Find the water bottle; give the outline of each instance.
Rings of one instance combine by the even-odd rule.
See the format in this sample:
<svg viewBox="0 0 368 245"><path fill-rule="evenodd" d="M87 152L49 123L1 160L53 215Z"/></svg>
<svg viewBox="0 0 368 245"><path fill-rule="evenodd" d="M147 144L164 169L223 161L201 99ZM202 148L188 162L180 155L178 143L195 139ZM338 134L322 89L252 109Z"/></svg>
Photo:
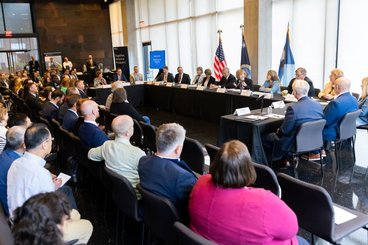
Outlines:
<svg viewBox="0 0 368 245"><path fill-rule="evenodd" d="M273 91L272 90L270 91L271 97L272 99L273 97Z"/></svg>
<svg viewBox="0 0 368 245"><path fill-rule="evenodd" d="M272 114L272 106L269 106L267 110L267 114L269 115Z"/></svg>

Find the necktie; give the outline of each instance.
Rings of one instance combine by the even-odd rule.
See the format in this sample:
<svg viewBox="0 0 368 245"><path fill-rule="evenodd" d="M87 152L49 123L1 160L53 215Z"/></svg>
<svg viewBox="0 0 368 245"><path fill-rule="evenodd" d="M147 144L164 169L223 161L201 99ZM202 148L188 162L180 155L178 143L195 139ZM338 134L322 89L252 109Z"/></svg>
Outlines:
<svg viewBox="0 0 368 245"><path fill-rule="evenodd" d="M182 79L182 75L180 75L179 79L179 83L181 83Z"/></svg>

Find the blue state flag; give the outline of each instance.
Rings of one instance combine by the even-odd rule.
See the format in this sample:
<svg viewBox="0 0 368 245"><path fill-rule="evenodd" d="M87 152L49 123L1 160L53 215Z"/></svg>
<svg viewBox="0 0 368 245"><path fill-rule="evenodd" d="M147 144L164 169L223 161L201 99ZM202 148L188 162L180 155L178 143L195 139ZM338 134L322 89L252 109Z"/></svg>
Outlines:
<svg viewBox="0 0 368 245"><path fill-rule="evenodd" d="M244 36L244 32L242 35L242 39L241 56L241 60L240 65L241 63L241 69L242 69L247 73L247 77L250 78L251 78L252 75L251 70L251 66L249 57L245 40Z"/></svg>
<svg viewBox="0 0 368 245"><path fill-rule="evenodd" d="M290 44L289 29L289 25L287 31L286 35L286 39L280 62L278 73L279 78L283 86L287 86L289 82L292 78L294 78L295 67L295 63L293 55L291 49Z"/></svg>

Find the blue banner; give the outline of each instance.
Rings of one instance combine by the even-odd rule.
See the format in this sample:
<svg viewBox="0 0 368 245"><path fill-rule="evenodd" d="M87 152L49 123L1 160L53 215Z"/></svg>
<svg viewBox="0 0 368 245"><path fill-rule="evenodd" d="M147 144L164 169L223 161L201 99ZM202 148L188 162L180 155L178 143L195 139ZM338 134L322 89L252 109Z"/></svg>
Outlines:
<svg viewBox="0 0 368 245"><path fill-rule="evenodd" d="M165 60L165 50L157 50L155 51L150 51L150 68L153 69L160 69L164 66L166 65Z"/></svg>

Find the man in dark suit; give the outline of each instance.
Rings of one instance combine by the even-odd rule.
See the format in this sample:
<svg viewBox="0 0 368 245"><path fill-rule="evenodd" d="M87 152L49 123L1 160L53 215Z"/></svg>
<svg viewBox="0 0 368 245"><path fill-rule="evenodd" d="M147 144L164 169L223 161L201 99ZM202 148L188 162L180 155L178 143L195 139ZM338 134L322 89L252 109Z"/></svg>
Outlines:
<svg viewBox="0 0 368 245"><path fill-rule="evenodd" d="M122 69L121 68L117 68L116 70L116 74L113 75L113 81L123 81L127 82L127 80L125 76L122 72Z"/></svg>
<svg viewBox="0 0 368 245"><path fill-rule="evenodd" d="M168 66L164 66L161 74L157 77L156 81L162 81L166 83L166 82L170 82L170 83L174 82L174 78L173 74L168 72Z"/></svg>
<svg viewBox="0 0 368 245"><path fill-rule="evenodd" d="M80 96L76 94L71 94L66 97L66 103L68 107L68 109L64 115L63 120L62 127L68 131L73 133L77 133L77 128L76 130L77 123L79 116L77 112L77 108L76 105L78 101L80 98Z"/></svg>
<svg viewBox="0 0 368 245"><path fill-rule="evenodd" d="M174 82L178 84L190 84L191 80L189 74L187 74L183 72L183 69L180 65L177 69L177 72L179 72L175 75Z"/></svg>
<svg viewBox="0 0 368 245"><path fill-rule="evenodd" d="M28 64L29 66L29 70L31 74L35 71L39 71L39 64L37 60L36 61L34 56L31 56L31 62L30 60Z"/></svg>
<svg viewBox="0 0 368 245"><path fill-rule="evenodd" d="M51 100L46 102L43 104L43 108L41 112L41 115L49 121L51 122L52 119L57 119L58 117L59 106L63 103L64 98L64 94L61 90L57 89L59 90L54 90L51 95Z"/></svg>
<svg viewBox="0 0 368 245"><path fill-rule="evenodd" d="M219 83L219 85L223 88L235 88L237 87L236 83L236 79L234 75L231 74L228 67L224 67L222 71L223 76L222 77Z"/></svg>
<svg viewBox="0 0 368 245"><path fill-rule="evenodd" d="M323 133L323 137L325 142L334 141L338 136L338 130L339 124L341 120L347 113L352 112L358 110L358 105L357 101L355 97L351 95L350 90L350 82L346 77L342 77L335 80L334 85L334 90L337 96L333 101L332 101L325 107L324 112L326 123Z"/></svg>
<svg viewBox="0 0 368 245"><path fill-rule="evenodd" d="M92 82L94 77L96 73L97 64L94 60L92 56L93 55L88 55L88 59L85 64L86 70L88 77L88 81L86 82L90 83Z"/></svg>
<svg viewBox="0 0 368 245"><path fill-rule="evenodd" d="M26 104L27 104L31 111L33 115L32 116L31 114L32 118L38 116L40 111L42 110L42 104L39 99L38 92L38 87L35 83L31 82L32 83L27 83L25 86L24 93L25 91L24 98Z"/></svg>
<svg viewBox="0 0 368 245"><path fill-rule="evenodd" d="M160 125L156 133L156 143L157 151L155 155L145 156L140 159L138 167L138 171L140 179L141 186L151 192L169 199L175 206L181 218L186 221L188 217L187 208L190 193L197 179L196 177L190 168L184 161L180 160L180 157L182 150L185 137L185 130L181 125L174 123Z"/></svg>
<svg viewBox="0 0 368 245"><path fill-rule="evenodd" d="M83 80L79 80L75 82L75 86L78 90L80 94L81 98L88 98L87 93L85 91L85 85Z"/></svg>
<svg viewBox="0 0 368 245"><path fill-rule="evenodd" d="M314 97L315 96L315 92L314 88L313 83L310 78L306 76L307 72L305 68L300 67L296 69L295 74L295 78L294 78L290 81L288 86L287 89L289 94L293 93L292 92L292 85L295 79L305 80L309 84L310 88L308 92L308 96L310 97Z"/></svg>
<svg viewBox="0 0 368 245"><path fill-rule="evenodd" d="M298 102L288 107L285 116L285 118L281 126L276 133L272 133L266 136L264 143L265 149L271 152L271 151L275 145L275 155L273 155L277 158L282 157L288 157L287 153L290 151L293 144L298 127L303 123L310 121L318 120L323 118L322 106L307 96L308 92L310 88L308 83L303 80L296 80L293 84L293 91L292 93L298 101Z"/></svg>
<svg viewBox="0 0 368 245"><path fill-rule="evenodd" d="M104 131L103 131L97 126L96 120L99 116L99 111L97 103L91 100L86 100L88 101L83 102L81 106L81 112L84 119L84 123L80 126L78 131L81 142L83 146L90 148L101 146L104 142L108 140L108 138Z"/></svg>

